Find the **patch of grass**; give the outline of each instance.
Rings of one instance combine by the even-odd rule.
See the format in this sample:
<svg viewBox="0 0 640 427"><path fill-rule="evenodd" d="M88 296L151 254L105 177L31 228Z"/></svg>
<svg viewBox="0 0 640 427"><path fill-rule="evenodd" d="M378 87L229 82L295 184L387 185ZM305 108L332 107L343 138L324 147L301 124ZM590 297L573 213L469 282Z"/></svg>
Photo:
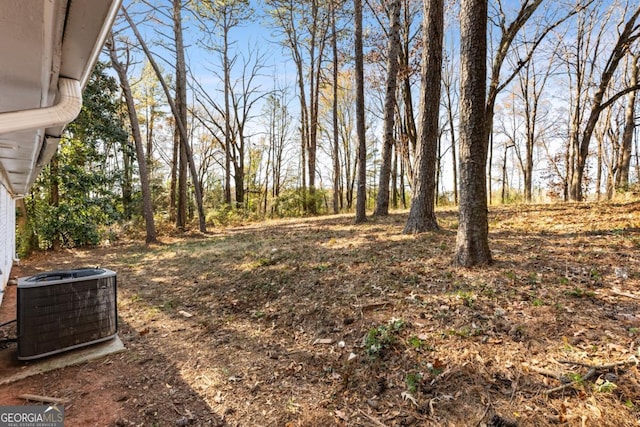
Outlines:
<svg viewBox="0 0 640 427"><path fill-rule="evenodd" d="M330 264L326 263L321 263L312 267L313 270L319 272L323 272L329 269L330 268Z"/></svg>
<svg viewBox="0 0 640 427"><path fill-rule="evenodd" d="M274 258L268 258L262 257L257 260L257 266L260 267L272 266L277 264L278 263L278 259Z"/></svg>
<svg viewBox="0 0 640 427"><path fill-rule="evenodd" d="M592 291L585 290L581 288L574 288L574 289L566 291L565 290L565 295L568 296L578 298L591 298L595 297L595 293Z"/></svg>
<svg viewBox="0 0 640 427"><path fill-rule="evenodd" d="M496 297L497 293L496 289L492 287L485 283L480 284L480 290L481 294L489 298L493 298Z"/></svg>
<svg viewBox="0 0 640 427"><path fill-rule="evenodd" d="M466 325L462 327L457 329L451 329L446 333L450 336L456 336L462 338L469 338L477 336L482 335L483 331L481 328L477 328Z"/></svg>
<svg viewBox="0 0 640 427"><path fill-rule="evenodd" d="M534 300L533 298L532 305L535 307L539 307L544 305L544 303L541 299L535 298Z"/></svg>

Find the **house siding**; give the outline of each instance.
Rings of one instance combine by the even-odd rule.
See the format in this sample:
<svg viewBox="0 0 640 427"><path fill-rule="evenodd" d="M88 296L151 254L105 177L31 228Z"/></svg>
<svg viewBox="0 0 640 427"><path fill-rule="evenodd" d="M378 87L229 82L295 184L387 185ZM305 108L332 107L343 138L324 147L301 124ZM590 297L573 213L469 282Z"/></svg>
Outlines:
<svg viewBox="0 0 640 427"><path fill-rule="evenodd" d="M0 183L0 301L1 303L5 288L9 280L15 254L15 202L12 198L7 190Z"/></svg>

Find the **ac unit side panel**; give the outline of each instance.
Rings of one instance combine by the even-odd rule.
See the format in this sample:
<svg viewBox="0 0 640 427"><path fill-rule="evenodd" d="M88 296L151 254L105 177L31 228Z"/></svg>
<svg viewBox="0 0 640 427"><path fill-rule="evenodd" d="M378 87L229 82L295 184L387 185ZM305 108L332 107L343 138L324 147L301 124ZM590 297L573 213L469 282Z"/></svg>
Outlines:
<svg viewBox="0 0 640 427"><path fill-rule="evenodd" d="M109 339L117 334L117 295L116 276L94 278L88 277L84 280L76 280L40 286L18 287L18 358L22 360L33 359Z"/></svg>

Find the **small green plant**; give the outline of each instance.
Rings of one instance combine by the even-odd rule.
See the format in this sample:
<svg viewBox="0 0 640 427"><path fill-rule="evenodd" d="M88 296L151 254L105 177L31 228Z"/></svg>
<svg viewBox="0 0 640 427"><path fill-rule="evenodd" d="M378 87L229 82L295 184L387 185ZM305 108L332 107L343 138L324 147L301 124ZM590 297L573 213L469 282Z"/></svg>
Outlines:
<svg viewBox="0 0 640 427"><path fill-rule="evenodd" d="M640 328L634 327L630 327L628 330L628 332L630 336L634 336L638 334L640 332Z"/></svg>
<svg viewBox="0 0 640 427"><path fill-rule="evenodd" d="M570 374L566 376L571 380L571 382L578 384L583 384L584 380L583 376L581 374L577 373L570 373Z"/></svg>
<svg viewBox="0 0 640 427"><path fill-rule="evenodd" d="M480 284L481 294L487 297L492 298L496 296L496 289L492 287L485 283Z"/></svg>
<svg viewBox="0 0 640 427"><path fill-rule="evenodd" d="M411 347L417 350L421 348L422 348L424 342L421 339L414 335L415 336L411 336L408 341Z"/></svg>
<svg viewBox="0 0 640 427"><path fill-rule="evenodd" d="M598 379L594 387L597 392L602 393L610 393L614 391L617 387L618 386L614 383L607 380L606 380Z"/></svg>
<svg viewBox="0 0 640 427"><path fill-rule="evenodd" d="M458 291L457 296L458 298L462 299L464 305L471 308L474 304L475 300L475 296L473 292L467 291Z"/></svg>
<svg viewBox="0 0 640 427"><path fill-rule="evenodd" d="M539 307L544 305L544 302L541 300L537 298L536 298L532 301L532 305L535 307Z"/></svg>
<svg viewBox="0 0 640 427"><path fill-rule="evenodd" d="M163 303L161 307L160 305L160 309L161 309L164 311L169 311L174 309L176 305L174 300L168 300L164 302Z"/></svg>
<svg viewBox="0 0 640 427"><path fill-rule="evenodd" d="M260 267L272 266L278 263L278 259L276 258L268 258L262 257L258 259L257 264Z"/></svg>
<svg viewBox="0 0 640 427"><path fill-rule="evenodd" d="M394 344L397 340L399 331L404 327L405 323L402 319L392 319L388 324L375 327L370 329L367 333L364 344L366 353L372 358L380 356L382 352Z"/></svg>
<svg viewBox="0 0 640 427"><path fill-rule="evenodd" d="M413 335L407 341L410 347L411 347L417 351L432 351L435 349L432 345L428 344L423 340L414 335Z"/></svg>
<svg viewBox="0 0 640 427"><path fill-rule="evenodd" d="M322 264L315 265L312 269L319 272L323 272L329 269L330 267L331 266L327 263L320 263Z"/></svg>
<svg viewBox="0 0 640 427"><path fill-rule="evenodd" d="M444 367L445 365L441 362L435 359L434 363L429 362L425 365L428 370L430 375L435 378L435 377L439 376L443 371L444 373Z"/></svg>
<svg viewBox="0 0 640 427"><path fill-rule="evenodd" d="M418 388L423 378L421 373L417 372L411 372L407 374L406 379L407 389L411 394L415 394L418 390Z"/></svg>
<svg viewBox="0 0 640 427"><path fill-rule="evenodd" d="M565 276L564 276L560 278L559 281L561 285L568 285L570 282L569 278L568 278Z"/></svg>
<svg viewBox="0 0 640 427"><path fill-rule="evenodd" d="M627 407L629 409L634 409L635 406L632 400L631 399L627 399L624 403L625 407Z"/></svg>

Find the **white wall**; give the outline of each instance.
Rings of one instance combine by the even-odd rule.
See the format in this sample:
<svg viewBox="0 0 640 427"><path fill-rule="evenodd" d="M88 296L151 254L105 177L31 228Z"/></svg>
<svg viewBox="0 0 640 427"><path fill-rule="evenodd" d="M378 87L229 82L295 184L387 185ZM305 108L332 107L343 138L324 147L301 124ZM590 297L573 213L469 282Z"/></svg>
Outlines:
<svg viewBox="0 0 640 427"><path fill-rule="evenodd" d="M2 300L2 296L10 276L10 272L15 254L15 202L10 196L2 184L0 184L0 303Z"/></svg>

